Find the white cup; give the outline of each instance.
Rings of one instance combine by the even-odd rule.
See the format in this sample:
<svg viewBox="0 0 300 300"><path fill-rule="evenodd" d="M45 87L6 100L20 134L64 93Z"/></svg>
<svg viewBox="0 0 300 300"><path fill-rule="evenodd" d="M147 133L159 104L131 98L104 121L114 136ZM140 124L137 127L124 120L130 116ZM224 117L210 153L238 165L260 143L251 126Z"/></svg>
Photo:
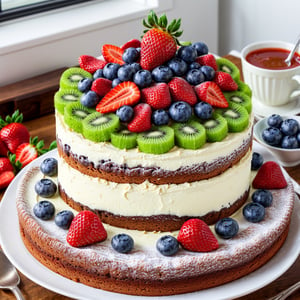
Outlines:
<svg viewBox="0 0 300 300"><path fill-rule="evenodd" d="M256 100L267 106L279 106L284 105L294 100L298 96L300 95L300 65L293 68L277 70L258 67L250 63L246 60L246 56L252 51L264 48L279 48L288 50L292 50L294 45L283 41L262 41L260 42L256 42L248 45L242 49L241 56L244 81L249 85Z"/></svg>

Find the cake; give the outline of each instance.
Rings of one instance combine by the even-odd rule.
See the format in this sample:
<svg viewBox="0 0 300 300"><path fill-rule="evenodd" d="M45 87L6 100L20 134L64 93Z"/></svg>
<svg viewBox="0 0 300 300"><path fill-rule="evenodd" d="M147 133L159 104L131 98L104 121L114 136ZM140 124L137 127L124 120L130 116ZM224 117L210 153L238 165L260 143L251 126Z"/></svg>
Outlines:
<svg viewBox="0 0 300 300"><path fill-rule="evenodd" d="M278 172L283 184L271 183L272 205L266 208L260 204L259 211L264 213L260 220L245 219L245 203L250 201L252 177L258 178L251 169L252 161L252 136L251 91L240 79L237 67L225 59L209 54L205 43L198 42L188 46L176 46L175 40L180 36L180 19L172 21L168 27L165 14L159 18L151 12L145 25L148 29L141 41L133 39L121 47L105 44L100 58L84 55L79 58L80 67L69 68L61 75L60 90L55 94L58 175L43 172L37 167L30 168L18 188L17 206L21 235L25 245L32 255L50 269L72 280L104 290L135 295L170 295L196 291L229 282L252 272L268 261L281 247L287 235L293 206L293 188L284 178L279 167L269 168ZM67 210L72 217L65 228L58 227L54 213ZM223 220L231 223L230 236L222 236L219 229ZM50 176L47 186L39 179ZM92 227L87 230L85 222L90 222Z"/></svg>

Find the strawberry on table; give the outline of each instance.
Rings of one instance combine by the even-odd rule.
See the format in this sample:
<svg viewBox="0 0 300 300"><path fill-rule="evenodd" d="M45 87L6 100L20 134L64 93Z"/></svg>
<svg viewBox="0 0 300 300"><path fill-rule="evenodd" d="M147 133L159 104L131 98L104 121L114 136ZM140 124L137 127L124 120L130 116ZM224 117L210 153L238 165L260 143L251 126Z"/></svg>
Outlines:
<svg viewBox="0 0 300 300"><path fill-rule="evenodd" d="M10 184L13 179L14 179L15 175L13 171L5 171L0 173L0 190L5 188Z"/></svg>
<svg viewBox="0 0 300 300"><path fill-rule="evenodd" d="M104 44L102 47L102 54L106 62L112 63L116 63L121 65L125 63L124 62L122 59L122 57L124 50L117 46L109 44Z"/></svg>
<svg viewBox="0 0 300 300"><path fill-rule="evenodd" d="M219 86L222 91L234 91L238 89L238 87L237 83L233 80L232 76L228 73L220 71L217 71L215 74L214 80L213 81Z"/></svg>
<svg viewBox="0 0 300 300"><path fill-rule="evenodd" d="M96 70L101 69L103 69L107 62L104 61L89 55L81 55L79 58L79 64L81 68L88 72L93 74Z"/></svg>
<svg viewBox="0 0 300 300"><path fill-rule="evenodd" d="M128 129L132 132L142 132L147 131L151 129L151 119L152 111L150 105L146 103L138 103L134 108L134 116L132 120L128 125Z"/></svg>
<svg viewBox="0 0 300 300"><path fill-rule="evenodd" d="M157 83L147 88L142 89L141 92L142 98L145 103L149 104L152 108L157 109L165 109L169 107L171 103L171 97L168 85L165 83Z"/></svg>
<svg viewBox="0 0 300 300"><path fill-rule="evenodd" d="M2 140L0 140L0 156L2 156L6 157L9 150L8 149Z"/></svg>
<svg viewBox="0 0 300 300"><path fill-rule="evenodd" d="M9 158L5 157L0 157L0 173L4 172L5 171L14 171L14 168Z"/></svg>

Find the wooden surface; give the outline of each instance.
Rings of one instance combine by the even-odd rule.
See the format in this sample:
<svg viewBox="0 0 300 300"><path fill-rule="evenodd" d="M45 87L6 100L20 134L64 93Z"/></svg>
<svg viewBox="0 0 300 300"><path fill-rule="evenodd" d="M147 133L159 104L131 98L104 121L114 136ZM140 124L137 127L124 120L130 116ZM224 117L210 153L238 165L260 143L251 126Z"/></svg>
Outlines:
<svg viewBox="0 0 300 300"><path fill-rule="evenodd" d="M289 270L279 278L265 287L244 297L238 298L240 300L254 300L267 299L272 296L285 289L294 283L300 280L300 256ZM31 136L39 136L39 138L44 140L47 147L55 138L55 130L54 115L50 114L26 122L24 123L30 131ZM52 292L36 284L21 274L21 283L19 287L24 295L26 300L47 300L51 299L56 300L66 300L70 298ZM285 168L289 174L300 184L300 164L296 167ZM7 290L0 290L0 300L13 300L15 298L11 292ZM287 299L292 300L300 299L300 289ZM241 64L239 60L235 58L229 57L232 60L237 64ZM0 191L0 201L3 196L4 191ZM151 297L148 298L151 300Z"/></svg>

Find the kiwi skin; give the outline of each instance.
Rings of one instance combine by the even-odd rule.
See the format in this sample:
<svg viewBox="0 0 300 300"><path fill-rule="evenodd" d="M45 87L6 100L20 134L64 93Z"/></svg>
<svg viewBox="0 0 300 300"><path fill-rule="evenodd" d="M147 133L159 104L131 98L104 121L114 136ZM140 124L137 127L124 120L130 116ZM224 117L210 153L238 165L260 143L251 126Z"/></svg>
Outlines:
<svg viewBox="0 0 300 300"><path fill-rule="evenodd" d="M223 92L224 95L228 102L229 103L235 103L235 104L243 106L247 111L250 114L252 110L252 104L251 97L249 97L246 93L239 91L235 91L231 92Z"/></svg>

